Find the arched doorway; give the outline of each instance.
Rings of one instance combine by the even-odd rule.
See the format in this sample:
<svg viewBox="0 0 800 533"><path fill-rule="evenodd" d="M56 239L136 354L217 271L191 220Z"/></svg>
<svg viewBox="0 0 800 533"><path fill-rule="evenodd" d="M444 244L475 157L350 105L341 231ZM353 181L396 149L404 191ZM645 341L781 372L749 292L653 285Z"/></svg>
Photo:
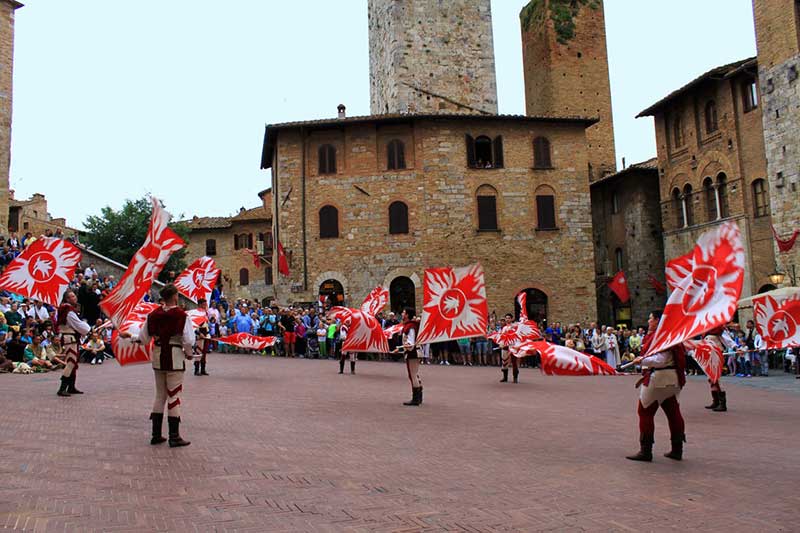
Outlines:
<svg viewBox="0 0 800 533"><path fill-rule="evenodd" d="M526 295L526 308L528 318L534 320L540 324L547 320L547 311L548 297L543 291L532 288L527 288L522 290ZM515 313L515 318L519 319L521 309L515 297L514 305Z"/></svg>
<svg viewBox="0 0 800 533"><path fill-rule="evenodd" d="M344 305L344 292L342 284L338 280L332 279L327 279L320 284L319 291L319 300L324 309L334 306Z"/></svg>
<svg viewBox="0 0 800 533"><path fill-rule="evenodd" d="M415 287L413 281L409 278L405 276L398 276L392 280L389 287L390 297L390 307L393 312L399 315L405 307L409 307L416 308L415 303Z"/></svg>
<svg viewBox="0 0 800 533"><path fill-rule="evenodd" d="M766 284L759 288L757 294L761 294L774 290L778 288L774 285L770 284Z"/></svg>

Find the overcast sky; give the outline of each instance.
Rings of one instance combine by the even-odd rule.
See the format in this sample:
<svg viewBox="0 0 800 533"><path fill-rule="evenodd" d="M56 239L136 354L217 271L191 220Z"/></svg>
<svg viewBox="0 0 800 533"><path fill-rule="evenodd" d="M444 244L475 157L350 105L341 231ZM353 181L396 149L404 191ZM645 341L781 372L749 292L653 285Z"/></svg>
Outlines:
<svg viewBox="0 0 800 533"><path fill-rule="evenodd" d="M30 0L17 12L16 25L11 185L19 199L39 191L48 197L50 214L80 228L87 215L97 214L102 206L120 207L124 199L151 193L162 199L174 215L224 216L259 203L257 192L269 187L269 172L259 170L264 123L335 117L337 104L345 103L349 115L369 114L367 0L240 1L183 0L149 3L118 0L84 0L79 3L50 0ZM606 0L606 17L617 158L625 156L629 165L656 155L652 119L633 119L638 112L708 69L756 54L751 0ZM499 106L501 113L525 113L518 14L525 0L492 0Z"/></svg>

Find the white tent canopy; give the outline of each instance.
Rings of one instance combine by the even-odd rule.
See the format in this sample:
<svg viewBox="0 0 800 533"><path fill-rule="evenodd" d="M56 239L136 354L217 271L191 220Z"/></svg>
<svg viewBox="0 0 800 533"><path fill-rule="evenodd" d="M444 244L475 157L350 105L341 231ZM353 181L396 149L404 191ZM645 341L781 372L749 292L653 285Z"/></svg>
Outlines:
<svg viewBox="0 0 800 533"><path fill-rule="evenodd" d="M785 298L791 296L800 294L800 288L796 287L784 287L738 300L738 305L740 308L745 307L749 307L753 305L753 300L760 297L769 296L776 298Z"/></svg>

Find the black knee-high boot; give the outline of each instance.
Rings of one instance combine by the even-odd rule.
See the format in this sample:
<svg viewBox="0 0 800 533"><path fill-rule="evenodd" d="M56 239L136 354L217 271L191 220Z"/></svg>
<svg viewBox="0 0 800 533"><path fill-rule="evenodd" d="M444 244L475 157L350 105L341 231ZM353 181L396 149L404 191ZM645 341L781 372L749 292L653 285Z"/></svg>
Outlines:
<svg viewBox="0 0 800 533"><path fill-rule="evenodd" d="M719 405L712 410L718 412L727 412L727 400L726 391L719 391Z"/></svg>
<svg viewBox="0 0 800 533"><path fill-rule="evenodd" d="M169 435L169 447L177 447L186 446L191 443L182 439L179 432L180 417L168 417Z"/></svg>
<svg viewBox="0 0 800 533"><path fill-rule="evenodd" d="M209 375L206 371L206 361L205 359L201 359L200 364L200 375L204 376L208 376Z"/></svg>
<svg viewBox="0 0 800 533"><path fill-rule="evenodd" d="M150 418L152 422L152 428L151 445L156 445L164 442L167 440L162 435L162 429L164 413L151 413Z"/></svg>
<svg viewBox="0 0 800 533"><path fill-rule="evenodd" d="M503 378L499 381L502 382L508 382L508 369L501 369L502 375L503 373Z"/></svg>
<svg viewBox="0 0 800 533"><path fill-rule="evenodd" d="M72 372L74 373L68 378L68 385L67 392L72 395L79 395L84 393L75 387L76 377L76 372Z"/></svg>
<svg viewBox="0 0 800 533"><path fill-rule="evenodd" d="M200 375L200 363L199 361L195 361L194 364L194 375L196 376Z"/></svg>
<svg viewBox="0 0 800 533"><path fill-rule="evenodd" d="M355 369L356 363L355 361L351 361L350 364L350 370L351 374L355 374Z"/></svg>
<svg viewBox="0 0 800 533"><path fill-rule="evenodd" d="M513 383L518 383L519 371L519 370L520 369L516 368L514 369L513 370Z"/></svg>
<svg viewBox="0 0 800 533"><path fill-rule="evenodd" d="M70 378L62 376L61 378L61 382L60 387L57 393L58 397L59 396L69 397L70 395L68 391L69 384L69 380Z"/></svg>
<svg viewBox="0 0 800 533"><path fill-rule="evenodd" d="M628 459L634 461L651 462L652 460L652 449L654 441L653 435L648 435L642 434L640 437L640 450L637 454L625 457Z"/></svg>
<svg viewBox="0 0 800 533"><path fill-rule="evenodd" d="M339 374L343 374L344 370L345 363L344 359L340 359L339 364L340 369L339 370Z"/></svg>
<svg viewBox="0 0 800 533"><path fill-rule="evenodd" d="M671 436L671 451L663 455L666 457L678 461L682 460L683 444L686 441L685 434L679 434Z"/></svg>
<svg viewBox="0 0 800 533"><path fill-rule="evenodd" d="M712 397L712 403L709 405L705 406L706 409L715 409L719 404L719 391L715 391L713 390L711 391Z"/></svg>

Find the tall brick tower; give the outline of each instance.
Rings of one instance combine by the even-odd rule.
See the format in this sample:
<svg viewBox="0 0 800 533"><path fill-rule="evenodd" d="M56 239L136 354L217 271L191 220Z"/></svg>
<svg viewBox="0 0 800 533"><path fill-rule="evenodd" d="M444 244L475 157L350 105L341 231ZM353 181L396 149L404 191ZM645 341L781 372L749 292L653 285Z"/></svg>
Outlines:
<svg viewBox="0 0 800 533"><path fill-rule="evenodd" d="M555 24L550 11L550 0L531 0L520 12L523 49L523 63L526 103L526 114L531 115L546 115L599 117L600 121L586 130L589 146L590 182L616 170L614 138L603 4L602 0L594 0L581 8L573 21L574 27Z"/></svg>
<svg viewBox="0 0 800 533"><path fill-rule="evenodd" d="M800 3L795 0L753 0L756 31L759 80L772 220L779 234L785 235L800 227L800 136ZM779 255L778 264L788 270L794 266L800 270L800 246L796 245L792 251Z"/></svg>
<svg viewBox="0 0 800 533"><path fill-rule="evenodd" d="M12 94L14 27L14 11L23 5L13 0L0 0L0 235L8 235L9 201L9 180L12 110Z"/></svg>
<svg viewBox="0 0 800 533"><path fill-rule="evenodd" d="M402 113L497 113L497 95L490 0L368 0L371 114Z"/></svg>

